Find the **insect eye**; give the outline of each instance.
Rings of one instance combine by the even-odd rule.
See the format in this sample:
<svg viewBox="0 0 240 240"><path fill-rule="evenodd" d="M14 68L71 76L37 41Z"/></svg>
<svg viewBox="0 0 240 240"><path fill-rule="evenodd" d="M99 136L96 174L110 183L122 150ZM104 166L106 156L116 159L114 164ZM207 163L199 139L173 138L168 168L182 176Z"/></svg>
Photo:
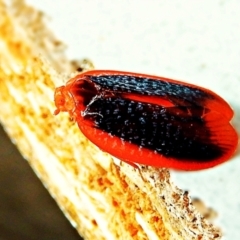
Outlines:
<svg viewBox="0 0 240 240"><path fill-rule="evenodd" d="M64 87L62 87L64 86L60 87L56 89L54 98L55 102L57 108L59 108L63 107L65 103L64 92Z"/></svg>
<svg viewBox="0 0 240 240"><path fill-rule="evenodd" d="M56 116L60 111L68 112L71 113L74 108L74 100L72 96L66 89L63 85L62 87L57 88L55 94L54 98L55 100L55 104L57 108L54 113L55 113Z"/></svg>
<svg viewBox="0 0 240 240"><path fill-rule="evenodd" d="M56 101L58 102L56 103L60 106L64 106L65 104L65 98L64 100L63 96L59 96Z"/></svg>

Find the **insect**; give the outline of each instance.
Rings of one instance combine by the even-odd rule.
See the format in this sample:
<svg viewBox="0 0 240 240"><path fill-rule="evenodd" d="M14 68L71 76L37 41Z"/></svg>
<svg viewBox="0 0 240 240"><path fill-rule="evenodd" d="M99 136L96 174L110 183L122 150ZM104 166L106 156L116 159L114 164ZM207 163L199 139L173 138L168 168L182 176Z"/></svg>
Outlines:
<svg viewBox="0 0 240 240"><path fill-rule="evenodd" d="M238 143L238 137L236 132L229 122L233 116L233 112L230 106L219 96L210 90L190 84L166 78L135 73L105 70L93 70L80 74L68 81L66 85L55 89L55 116L61 111L66 112L77 122L80 129L85 136L102 150L126 162L190 171L210 168L229 159L235 151Z"/></svg>

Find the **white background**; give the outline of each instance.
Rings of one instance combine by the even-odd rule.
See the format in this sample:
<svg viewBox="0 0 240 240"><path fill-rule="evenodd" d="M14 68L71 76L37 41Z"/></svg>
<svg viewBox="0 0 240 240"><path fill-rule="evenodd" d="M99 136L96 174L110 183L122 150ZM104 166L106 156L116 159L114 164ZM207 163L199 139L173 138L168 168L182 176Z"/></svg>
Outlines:
<svg viewBox="0 0 240 240"><path fill-rule="evenodd" d="M44 11L51 19L49 25L58 37L68 45L67 53L70 58L79 59L87 57L91 59L97 69L111 69L132 71L169 77L180 79L206 87L218 93L229 102L235 111L234 124L240 134L240 8L240 0L234 0L171 0L167 1L161 0L123 0L119 1L101 0L92 0L88 1L80 0L57 1L41 0L28 0L27 2ZM213 169L198 172L186 173L173 173L173 179L176 185L190 192L191 196L201 198L209 207L213 208L219 213L215 223L223 229L225 235L223 239L232 240L240 239L240 154L239 149L236 156L230 161Z"/></svg>

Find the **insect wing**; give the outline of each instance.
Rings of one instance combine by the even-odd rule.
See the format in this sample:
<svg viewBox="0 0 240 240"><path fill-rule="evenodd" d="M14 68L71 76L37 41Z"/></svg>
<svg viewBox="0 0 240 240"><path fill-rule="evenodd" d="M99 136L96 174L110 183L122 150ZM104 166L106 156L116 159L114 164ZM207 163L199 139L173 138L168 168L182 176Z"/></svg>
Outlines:
<svg viewBox="0 0 240 240"><path fill-rule="evenodd" d="M201 106L223 114L229 120L231 120L233 116L233 111L227 102L219 96L213 92L209 90L192 84L186 83L171 79L162 77L158 77L149 75L125 72L116 71L96 70L84 73L84 77L87 78L98 86L101 90L105 91L107 90L115 93L119 92L122 94L128 95L132 93L137 97L142 99L142 101L147 99L149 97L155 98L155 102L158 101L160 105L169 106Z"/></svg>
<svg viewBox="0 0 240 240"><path fill-rule="evenodd" d="M83 118L79 121L79 126L84 134L95 144L100 148L116 157L125 161L154 166L159 167L166 167L184 170L197 170L212 167L224 161L232 155L237 145L237 136L235 131L226 118L222 117L219 113L199 107L162 107L158 105L133 101L128 99L108 97L109 98L99 97L94 100L87 108Z"/></svg>

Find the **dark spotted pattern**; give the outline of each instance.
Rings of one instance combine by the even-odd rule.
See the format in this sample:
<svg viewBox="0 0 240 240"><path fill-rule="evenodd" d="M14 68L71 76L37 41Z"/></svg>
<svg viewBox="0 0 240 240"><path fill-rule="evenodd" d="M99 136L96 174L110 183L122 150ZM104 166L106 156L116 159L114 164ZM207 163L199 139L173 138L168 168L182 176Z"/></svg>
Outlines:
<svg viewBox="0 0 240 240"><path fill-rule="evenodd" d="M99 96L85 109L85 118L91 121L98 128L114 136L116 136L126 141L160 153L167 157L170 157L187 160L195 159L201 161L209 161L222 155L223 154L222 150L218 146L213 144L210 139L211 135L210 131L206 126L206 124L202 118L203 108L199 107L177 107L165 108L160 106L123 99L119 97L109 97Z"/></svg>
<svg viewBox="0 0 240 240"><path fill-rule="evenodd" d="M121 138L123 141L135 144L140 147L147 148L165 156L190 161L194 159L204 162L210 161L216 159L224 154L224 149L220 147L212 140L211 131L204 119L203 115L211 110L204 108L204 101L213 98L213 96L199 89L165 81L144 78L124 75L119 75L95 76L87 75L85 78L75 83L73 91L73 96L80 96L82 102L85 107L84 118L92 123L93 127L97 128L114 136ZM155 96L172 101L174 106L170 107L164 107L160 105L138 101L131 99L132 96L140 96L144 98L146 95L151 96ZM129 94L128 98L124 97L126 93Z"/></svg>
<svg viewBox="0 0 240 240"><path fill-rule="evenodd" d="M115 92L132 93L136 93L141 95L156 96L160 96L169 100L176 105L183 105L183 101L185 106L203 106L205 100L211 99L214 97L200 89L196 88L175 83L172 83L165 80L157 80L141 77L132 76L126 75L112 75L92 76L86 75L92 82L96 84L101 88L105 90L109 90Z"/></svg>

